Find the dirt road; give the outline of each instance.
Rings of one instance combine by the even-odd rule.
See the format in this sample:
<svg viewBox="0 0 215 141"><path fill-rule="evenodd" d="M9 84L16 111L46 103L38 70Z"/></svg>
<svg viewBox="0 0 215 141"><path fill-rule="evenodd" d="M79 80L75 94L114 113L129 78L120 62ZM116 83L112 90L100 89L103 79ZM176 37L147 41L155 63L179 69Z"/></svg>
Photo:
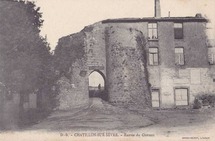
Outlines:
<svg viewBox="0 0 215 141"><path fill-rule="evenodd" d="M215 125L215 109L199 110L163 110L143 111L142 113L138 113L134 111L129 111L129 110L113 106L105 102L98 98L92 98L89 107L84 109L80 108L67 111L56 111L49 116L49 117L35 125L26 130L31 130L60 131L116 131L134 133L147 133L156 135L160 135L168 137L171 136L187 136L195 134L202 135L206 136L210 129L214 129Z"/></svg>
<svg viewBox="0 0 215 141"><path fill-rule="evenodd" d="M135 112L130 111L125 109L116 107L111 105L104 101L98 98L91 98L90 104L88 108L82 109L75 109L68 111L57 111L55 112L46 119L39 123L33 126L31 129L35 129L38 130L42 129L58 131L59 130L75 130L73 131L82 130L116 130L125 129L140 128L152 125L154 122L152 121L143 114L138 114Z"/></svg>

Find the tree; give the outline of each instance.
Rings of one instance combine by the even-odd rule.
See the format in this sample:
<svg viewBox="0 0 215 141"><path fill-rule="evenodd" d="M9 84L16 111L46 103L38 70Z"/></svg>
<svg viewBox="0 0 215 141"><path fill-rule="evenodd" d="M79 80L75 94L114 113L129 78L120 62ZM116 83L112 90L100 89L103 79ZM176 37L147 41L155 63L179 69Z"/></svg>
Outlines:
<svg viewBox="0 0 215 141"><path fill-rule="evenodd" d="M0 82L4 84L9 92L13 94L17 93L20 94L20 106L21 112L23 107L23 101L24 97L30 93L35 92L44 87L44 84L47 84L52 77L52 72L50 63L52 58L50 54L48 44L44 38L40 36L40 27L42 26L43 20L41 19L42 15L39 11L40 9L32 2L27 1L27 2L21 0L17 1L0 1L0 64Z"/></svg>

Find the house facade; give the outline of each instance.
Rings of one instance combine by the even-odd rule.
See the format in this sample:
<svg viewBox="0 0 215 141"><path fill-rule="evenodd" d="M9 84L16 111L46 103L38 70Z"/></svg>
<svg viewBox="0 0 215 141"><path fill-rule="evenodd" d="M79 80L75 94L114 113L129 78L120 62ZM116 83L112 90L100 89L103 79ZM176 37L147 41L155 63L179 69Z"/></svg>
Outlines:
<svg viewBox="0 0 215 141"><path fill-rule="evenodd" d="M58 50L67 48L72 46L72 42L82 42L84 53L83 58L75 60L75 63L71 64L73 72L70 86L69 92L61 96L60 101L62 109L76 105L80 105L89 101L89 92L88 88L89 82L89 75L95 71L99 72L105 80L106 100L114 104L135 105L140 105L144 107L165 108L184 107L191 107L196 97L203 94L215 94L215 87L214 47L208 43L206 32L206 25L208 20L201 16L201 14L197 14L193 17L160 17L160 4L159 0L155 0L155 17L144 18L110 19L102 21L86 27L80 32L59 39Z"/></svg>

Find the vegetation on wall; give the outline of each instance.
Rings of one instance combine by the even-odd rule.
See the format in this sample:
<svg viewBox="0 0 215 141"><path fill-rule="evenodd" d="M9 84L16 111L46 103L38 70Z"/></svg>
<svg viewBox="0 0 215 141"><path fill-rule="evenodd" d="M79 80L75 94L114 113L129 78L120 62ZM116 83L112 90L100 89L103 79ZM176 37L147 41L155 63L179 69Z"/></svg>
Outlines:
<svg viewBox="0 0 215 141"><path fill-rule="evenodd" d="M56 47L54 57L54 65L56 72L56 73L58 76L58 78L62 76L69 78L71 77L72 69L72 64L78 59L79 59L83 58L85 53L84 46L84 39L85 35L84 32L78 32L80 33L73 34L69 36L64 37L60 39L57 46Z"/></svg>
<svg viewBox="0 0 215 141"><path fill-rule="evenodd" d="M145 78L144 78L146 83L145 86L146 87L145 91L146 89L145 93L145 97L143 97L147 100L145 100L146 102L145 104L150 107L151 107L151 93L150 95L151 84L149 82L149 75L147 65L147 59L148 61L147 57L146 46L147 42L145 37L144 37L142 33L140 35L136 37L137 46L137 50L138 49L140 53L140 57L142 64L144 67L144 72ZM137 101L139 99L138 97Z"/></svg>
<svg viewBox="0 0 215 141"><path fill-rule="evenodd" d="M203 107L207 107L211 108L215 106L215 96L212 94L202 94L204 95L200 95L195 98L193 108L195 109L199 109Z"/></svg>

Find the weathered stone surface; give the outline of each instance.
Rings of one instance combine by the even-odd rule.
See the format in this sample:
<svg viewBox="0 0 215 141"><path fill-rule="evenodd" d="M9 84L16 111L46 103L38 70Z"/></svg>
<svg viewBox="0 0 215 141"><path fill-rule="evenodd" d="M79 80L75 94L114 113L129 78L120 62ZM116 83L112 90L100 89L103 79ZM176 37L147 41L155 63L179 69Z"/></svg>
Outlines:
<svg viewBox="0 0 215 141"><path fill-rule="evenodd" d="M82 59L76 60L71 64L71 79L65 81L65 78L62 78L63 82L62 84L61 82L60 107L58 108L63 109L70 108L74 106L78 106L83 103L88 103L86 102L89 98L88 85L89 82L88 77L90 73L94 71L98 71L104 77L105 81L105 88L107 92L106 100L116 104L120 103L126 105L138 105L142 108L150 107L151 103L149 89L148 84L148 80L146 72L146 64L143 53L143 48L137 42L137 37L145 39L140 31L125 27L119 28L118 26L110 28L107 30L105 25L100 23L96 23L95 25L87 27L82 31L84 36L80 36L84 39L80 40L84 46L85 50L85 54ZM72 37L77 35L73 34L70 38L66 37L59 40L61 41L66 42L72 42ZM83 73L85 71L86 75ZM77 42L77 39L74 40ZM76 101L71 100L75 99Z"/></svg>
<svg viewBox="0 0 215 141"><path fill-rule="evenodd" d="M166 20L158 19L157 24L158 40L147 40L141 48L136 40L138 36L143 39L148 36L148 22L153 22L146 19L142 21L122 20L113 20L113 23L109 20L90 25L80 32L82 34L85 51L85 56L83 60L87 61L79 65L83 67L80 71L86 71L86 76L79 80L85 82L84 84L88 85L88 76L92 71L99 71L105 80L105 87L107 91L108 102L109 101L113 103L127 106L136 103L136 105L142 105L143 108L150 107L151 103L150 89L158 89L160 94L159 100L160 104L160 108L171 108L176 107L175 98L175 88L184 88L188 89L188 101L191 108L194 99L197 95L209 93L210 94L215 94L215 89L214 85L215 77L215 69L214 65L209 65L207 56L208 54L206 43L205 24L206 20L200 20L193 18L188 21L182 18L183 26L183 39L174 39L174 19L170 19ZM158 48L158 57L159 61L158 65L148 65L148 50L150 47L154 47ZM184 47L184 52L185 64L180 66L175 65L175 47ZM83 85L84 90L82 92L88 93L88 87ZM81 74L78 72L71 75L74 76ZM198 71L198 78L195 77ZM156 22L156 19L151 19L155 22ZM137 102L141 100L141 104ZM72 83L75 80L71 80Z"/></svg>
<svg viewBox="0 0 215 141"><path fill-rule="evenodd" d="M129 103L135 103L140 106L145 107L143 108L150 106L150 97L148 83L148 79L146 73L147 69L145 67L146 61L143 57L143 48L138 45L137 40L138 37L144 39L141 32L139 31L123 27L113 26L111 28L107 28L106 42L107 46L106 45L107 55L107 83L109 98L109 102L120 103L125 103L125 105L129 105Z"/></svg>
<svg viewBox="0 0 215 141"><path fill-rule="evenodd" d="M73 80L73 82L70 80L64 77L62 77L58 82L58 83L60 87L60 95L58 97L59 101L59 105L58 109L64 110L67 109L71 109L76 107L80 107L88 105L89 96L86 94L88 94L86 90L80 90L80 85L84 85L79 83L84 83L82 82L77 82L76 80L76 84ZM78 77L80 77L79 75Z"/></svg>
<svg viewBox="0 0 215 141"><path fill-rule="evenodd" d="M86 37L84 32L80 32L80 33L69 35L71 36L64 37L60 39L55 54L57 57L58 64L59 66L59 70L61 74L61 78L59 79L58 83L60 90L59 94L60 93L58 97L59 103L57 108L60 109L69 109L86 105L88 104L89 97L88 90L88 77L89 71L88 73L87 58L87 50L85 44L85 37Z"/></svg>

